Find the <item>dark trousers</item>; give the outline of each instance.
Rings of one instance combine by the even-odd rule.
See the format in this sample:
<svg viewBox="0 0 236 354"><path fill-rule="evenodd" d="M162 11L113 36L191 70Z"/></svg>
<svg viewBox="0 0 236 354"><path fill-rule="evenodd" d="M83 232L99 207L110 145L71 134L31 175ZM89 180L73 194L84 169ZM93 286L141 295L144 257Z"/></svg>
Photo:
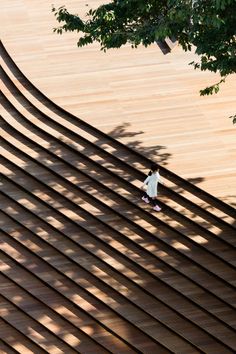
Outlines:
<svg viewBox="0 0 236 354"><path fill-rule="evenodd" d="M149 195L145 192L144 191L143 197L147 198L152 205L155 206L158 204L157 200L155 197L154 199L148 196Z"/></svg>

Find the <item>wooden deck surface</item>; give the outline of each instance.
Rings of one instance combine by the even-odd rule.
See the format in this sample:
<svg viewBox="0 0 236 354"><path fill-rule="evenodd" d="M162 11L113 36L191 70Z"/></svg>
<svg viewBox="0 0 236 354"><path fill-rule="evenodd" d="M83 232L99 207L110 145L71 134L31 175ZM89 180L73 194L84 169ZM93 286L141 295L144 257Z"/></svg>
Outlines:
<svg viewBox="0 0 236 354"><path fill-rule="evenodd" d="M234 79L230 79L217 97L199 98L197 91L213 78L194 71L186 65L193 58L178 48L165 58L155 46L134 51L127 47L103 54L96 45L78 50L75 46L76 37L72 35L60 36L52 35L53 19L48 1L33 2L28 0L3 0L1 15L0 72L1 80L0 105L1 165L0 198L1 282L0 297L0 353L41 354L127 354L131 353L156 354L234 354L236 349L236 334L235 209L217 199L213 194L235 207L235 130L227 116L234 113ZM160 163L166 186L160 185L158 203L162 209L157 213L141 199L140 186L150 162L144 155ZM69 1L72 10L81 5L83 10L85 2ZM211 195L193 185L205 188Z"/></svg>
<svg viewBox="0 0 236 354"><path fill-rule="evenodd" d="M154 160L160 162L176 173L232 205L236 205L236 129L228 117L235 113L235 103L236 81L234 75L223 85L219 94L209 97L200 97L198 90L218 80L214 75L192 70L194 69L187 64L195 58L193 54L184 52L179 48L175 48L171 54L164 56L155 45L134 50L127 46L118 50L111 50L106 53L101 52L96 44L80 49L76 47L77 34L67 34L60 36L52 33L52 29L56 24L51 9L51 3L46 0L35 2L24 0L2 0L0 17L1 25L0 32L1 38L11 55L29 79L49 97L61 106L107 133L137 149ZM86 10L86 1L67 1L66 5L72 12L83 14ZM90 1L88 6L96 6L100 1ZM52 2L57 6L63 5L63 0Z"/></svg>

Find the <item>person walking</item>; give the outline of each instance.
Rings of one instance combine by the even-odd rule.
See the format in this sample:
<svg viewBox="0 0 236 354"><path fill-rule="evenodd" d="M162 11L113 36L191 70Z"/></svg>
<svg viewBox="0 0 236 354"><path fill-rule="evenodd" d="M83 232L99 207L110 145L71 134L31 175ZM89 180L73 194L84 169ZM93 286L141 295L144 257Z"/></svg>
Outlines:
<svg viewBox="0 0 236 354"><path fill-rule="evenodd" d="M144 192L142 199L145 203L150 203L153 205L153 209L156 211L160 211L162 209L158 206L157 201L158 188L158 184L160 181L163 185L164 184L159 173L158 165L156 164L152 164L150 171L141 188ZM146 187L147 185L147 191L145 191Z"/></svg>

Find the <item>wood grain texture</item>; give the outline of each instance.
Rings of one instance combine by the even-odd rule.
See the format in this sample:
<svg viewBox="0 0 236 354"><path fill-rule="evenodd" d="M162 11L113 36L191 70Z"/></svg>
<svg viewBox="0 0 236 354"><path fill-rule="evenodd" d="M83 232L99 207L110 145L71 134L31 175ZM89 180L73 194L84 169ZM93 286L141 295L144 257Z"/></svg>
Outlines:
<svg viewBox="0 0 236 354"><path fill-rule="evenodd" d="M54 22L48 1L42 0L36 5L28 0L3 1L1 20L1 38L12 58L31 81L60 106L75 114L76 118L57 108L33 87L16 67L1 45L1 91L0 96L1 132L1 207L0 216L1 262L0 329L4 337L0 350L21 353L43 353L126 354L133 353L156 354L235 353L236 346L235 325L235 287L236 283L235 260L235 226L234 209L205 193L169 171L162 169L168 187L160 186L159 203L163 210L157 214L141 200L140 184L147 170L147 160L130 149L126 145L155 160L229 203L235 204L235 130L225 116L232 114L234 82L231 77L219 96L203 99L198 96L197 90L215 78L194 71L186 65L192 57L177 48L168 56L163 56L156 46L132 50L128 47L102 54L96 45L81 49L75 47L76 36L72 34L60 37L52 34ZM86 2L69 1L69 9L83 11ZM97 0L88 5L98 5ZM118 140L109 139L110 135Z"/></svg>
<svg viewBox="0 0 236 354"><path fill-rule="evenodd" d="M155 45L134 50L127 46L118 50L111 50L106 53L101 52L97 44L78 49L76 45L77 34L67 34L60 36L52 33L52 28L56 26L50 3L46 0L35 3L28 0L2 0L0 17L1 23L0 35L7 48L25 74L47 95L58 104L107 133L111 134L122 141L135 147L152 159L160 162L184 178L188 178L202 188L230 204L235 206L236 174L236 131L228 117L235 113L235 98L236 86L235 75L229 78L218 94L210 97L199 97L199 89L216 82L217 76L193 70L187 63L197 58L191 53L185 53L178 47L165 57ZM82 15L87 11L86 1L72 1L66 3L69 10ZM104 1L90 1L89 6L96 6ZM56 0L54 6L60 6L63 2Z"/></svg>

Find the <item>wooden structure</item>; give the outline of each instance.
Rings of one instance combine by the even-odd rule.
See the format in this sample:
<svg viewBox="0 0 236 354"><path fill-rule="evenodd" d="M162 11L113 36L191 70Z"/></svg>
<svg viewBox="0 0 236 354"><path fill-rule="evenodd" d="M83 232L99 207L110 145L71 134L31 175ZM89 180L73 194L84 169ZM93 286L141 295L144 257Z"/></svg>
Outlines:
<svg viewBox="0 0 236 354"><path fill-rule="evenodd" d="M126 144L138 149L142 153L166 166L174 172L235 207L236 192L236 130L228 116L235 114L235 101L236 83L235 76L230 77L217 95L206 97L199 97L199 90L217 81L218 77L206 72L195 71L188 63L198 59L191 53L185 53L177 46L169 55L163 55L157 45L133 50L127 46L118 50L111 50L106 53L100 52L98 44L78 49L76 45L77 34L65 34L60 36L53 33L51 29L57 25L51 10L51 3L45 0L36 3L27 0L2 0L0 16L1 24L0 35L10 53L21 69L36 86L56 103L72 113ZM87 1L69 0L66 5L73 12L83 14L88 10ZM101 0L89 1L89 6L95 7ZM53 4L58 7L64 3L59 0L54 0Z"/></svg>
<svg viewBox="0 0 236 354"><path fill-rule="evenodd" d="M0 46L1 62L1 171L3 175L1 181L1 299L0 312L1 334L0 349L2 353L64 353L68 354L79 353L91 354L108 353L234 353L236 349L235 322L235 208L196 186L196 176L193 184L164 166L171 165L168 153L162 155L163 145L153 148L136 141L136 134L143 129L143 140L152 140L160 127L165 131L164 118L156 124L152 118L147 126L140 117L150 111L155 98L150 95L140 103L140 110L134 113L131 98L125 100L121 93L123 87L126 94L131 93L126 74L132 70L132 65L126 61L127 68L112 69L113 63L102 54L112 73L120 77L120 83L109 87L107 77L109 70L103 72L104 82L100 81L100 71L92 70L94 48L85 50L86 61L81 61L80 73L74 74L75 63L68 67L68 60L74 55L78 59L79 55L64 46L67 55L60 57L65 66L65 77L73 78L70 86L64 83L60 66L52 54L57 49L41 42L41 59L32 54L39 53L37 43L37 29L28 30L27 24L40 17L37 11L45 9L47 1L42 1L37 10L28 2L14 1L9 10L5 1L1 16L4 23L3 40L12 55L7 53L3 45ZM164 212L153 213L150 206L141 203L139 186L156 152L167 187L161 189L160 204ZM6 22L10 12L27 37L22 37L21 52L19 43L20 33L14 36ZM150 75L148 81L151 88L154 66L150 64L145 66ZM226 163L229 177L234 168L229 155ZM80 107L83 120L65 110L61 106L73 112ZM122 113L130 119L131 126L118 120ZM176 135L181 140L185 136L176 122ZM162 117L170 111L163 98ZM42 31L49 19L41 16ZM134 99L137 103L139 90L138 83ZM171 74L166 83L171 92ZM120 99L114 100L114 92L120 92ZM28 22L20 22L28 14ZM130 51L126 47L120 55ZM47 66L39 66L46 59ZM192 129L192 137L199 133ZM213 181L208 178L209 189ZM37 89L35 82L40 88L46 95ZM225 134L232 137L230 129ZM225 193L224 198L229 201L229 196ZM134 123L137 130L132 134ZM26 78L30 70L30 81ZM78 86L74 86L74 75ZM89 119L85 119L86 109ZM52 37L48 34L49 43ZM26 50L22 52L24 43Z"/></svg>

